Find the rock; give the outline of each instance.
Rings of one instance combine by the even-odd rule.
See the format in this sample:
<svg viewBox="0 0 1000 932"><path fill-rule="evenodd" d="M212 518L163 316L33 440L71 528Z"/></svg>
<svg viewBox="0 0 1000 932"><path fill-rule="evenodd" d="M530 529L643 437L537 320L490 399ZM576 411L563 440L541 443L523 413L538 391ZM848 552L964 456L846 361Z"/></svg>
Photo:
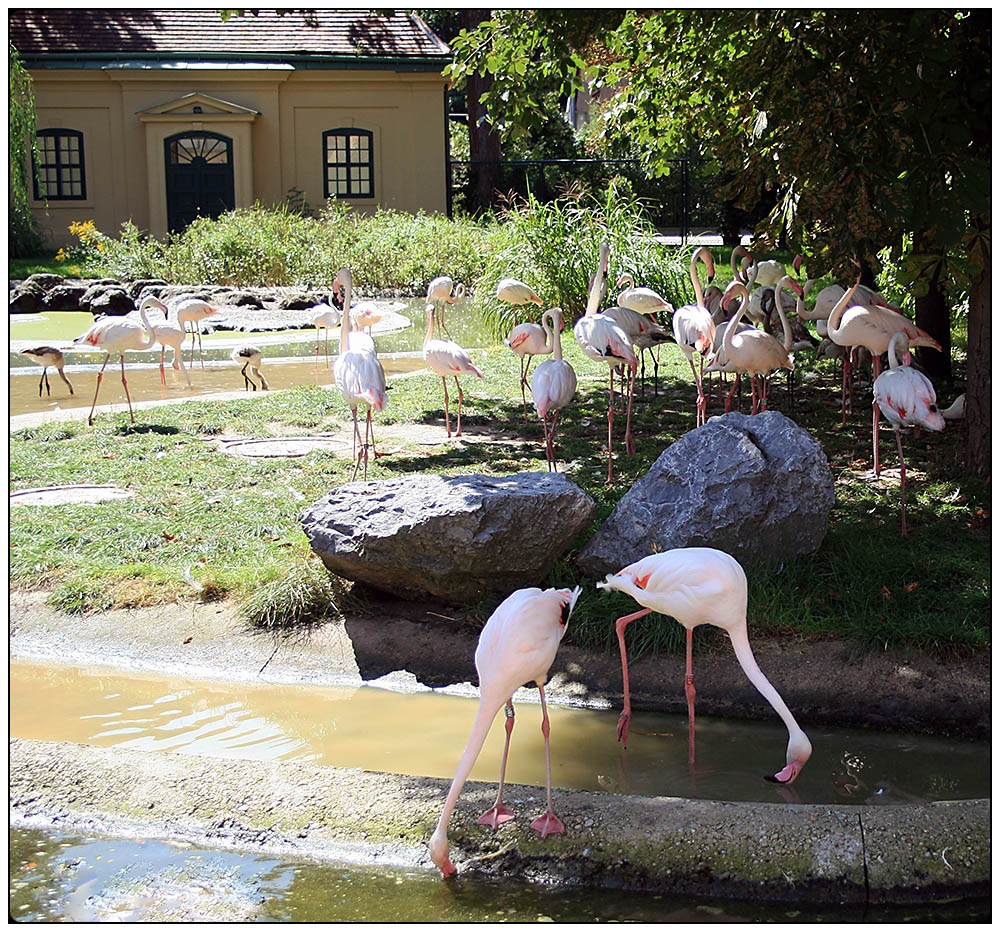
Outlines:
<svg viewBox="0 0 1000 932"><path fill-rule="evenodd" d="M167 282L162 279L155 278L153 279L140 279L129 283L126 290L135 303L138 304L140 299L145 293L153 296L159 297L161 291L167 286Z"/></svg>
<svg viewBox="0 0 1000 932"><path fill-rule="evenodd" d="M746 566L755 565L773 569L794 556L816 551L826 533L828 514L834 503L834 481L828 462L819 444L802 428L777 411L751 416L733 413L711 418L707 424L685 435L662 453L648 473L627 492L614 511L577 557L577 565L588 575L603 576L655 551L690 546L709 546L728 552Z"/></svg>
<svg viewBox="0 0 1000 932"><path fill-rule="evenodd" d="M52 273L36 273L31 275L25 280L24 284L30 284L39 288L44 292L64 283L65 280L63 276Z"/></svg>
<svg viewBox="0 0 1000 932"><path fill-rule="evenodd" d="M65 283L55 286L47 292L41 300L41 309L52 311L80 311L80 300L87 290L88 285L79 283Z"/></svg>
<svg viewBox="0 0 1000 932"><path fill-rule="evenodd" d="M293 293L282 295L276 302L276 307L281 310L294 310L310 308L317 303L313 295L307 292L293 292Z"/></svg>
<svg viewBox="0 0 1000 932"><path fill-rule="evenodd" d="M264 303L259 294L248 291L234 291L226 296L225 304L240 307L249 307L260 308L264 307Z"/></svg>
<svg viewBox="0 0 1000 932"><path fill-rule="evenodd" d="M135 304L132 299L122 286L118 285L96 284L87 289L80 299L80 309L90 311L96 315L104 315L119 316L124 315L135 309Z"/></svg>
<svg viewBox="0 0 1000 932"><path fill-rule="evenodd" d="M558 474L532 472L503 477L468 475L449 477L422 475L378 482L354 482L332 491L305 511L300 518L312 547L330 571L394 595L429 595L453 602L471 601L485 592L505 595L517 588L542 585L549 570L593 518L594 501L573 483Z"/></svg>

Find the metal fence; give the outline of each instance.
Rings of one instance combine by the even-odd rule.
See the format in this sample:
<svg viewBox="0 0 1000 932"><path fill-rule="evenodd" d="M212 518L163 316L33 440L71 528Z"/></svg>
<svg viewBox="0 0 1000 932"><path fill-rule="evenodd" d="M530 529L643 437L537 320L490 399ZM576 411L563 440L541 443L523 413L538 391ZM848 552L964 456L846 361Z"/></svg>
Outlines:
<svg viewBox="0 0 1000 932"><path fill-rule="evenodd" d="M686 241L692 230L717 229L721 226L723 205L712 195L717 183L717 164L711 160L690 158L671 159L669 174L652 180L645 175L637 159L556 159L477 161L452 160L448 164L448 215L460 210L475 215L497 206L504 199L527 196L528 192L543 203L553 200L573 183L600 192L613 177L622 176L629 180L635 194L645 201L653 223L662 230L678 234ZM489 168L490 181L487 186L480 173ZM488 190L489 203L484 203L483 187Z"/></svg>

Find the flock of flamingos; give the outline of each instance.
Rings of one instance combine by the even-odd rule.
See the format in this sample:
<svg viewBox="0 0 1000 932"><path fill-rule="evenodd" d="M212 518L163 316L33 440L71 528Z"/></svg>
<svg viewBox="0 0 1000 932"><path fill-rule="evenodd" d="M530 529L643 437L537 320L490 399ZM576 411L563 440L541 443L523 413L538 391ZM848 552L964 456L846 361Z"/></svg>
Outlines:
<svg viewBox="0 0 1000 932"><path fill-rule="evenodd" d="M697 264L705 263L710 284L715 272L711 251L696 247L689 268L696 303L675 309L659 295L622 275L616 306L599 311L606 294L610 248L603 243L584 312L574 326L574 336L588 357L609 367L608 478L611 482L616 369L627 372L625 447L632 454L631 413L639 352L674 341L689 360L696 388L696 425L705 423L707 406L702 380L705 372L746 374L751 380L752 414L767 408L766 377L781 368L792 370L796 340L789 316L813 320L826 344L843 349L845 417L852 351L860 346L870 353L873 367L873 454L875 475L879 474L878 419L883 413L895 430L901 463L902 531L906 535L905 480L901 430L909 425L942 431L946 418L962 416L963 397L945 411L938 410L933 384L911 365L910 346L941 346L878 294L856 283L847 290L835 284L819 292L811 312L803 304L811 282L800 285L777 261L758 262L741 246L732 255L733 279L725 289L700 285ZM694 699L691 634L697 625L713 624L728 632L743 672L782 719L789 734L784 767L768 779L787 785L796 779L812 752L811 743L754 659L747 636L747 580L741 565L728 554L709 548L680 548L646 556L596 585L631 595L642 608L615 621L623 668L624 704L617 738L626 746L631 715L625 630L629 623L654 611L675 618L687 631L685 690L689 723L689 763L694 764ZM496 828L515 817L503 804L504 777L514 720L513 693L526 682L538 685L546 759L547 810L530 825L544 837L565 831L553 808L548 718L543 685L581 590L527 588L512 593L497 607L482 630L475 656L480 692L479 710L429 846L431 858L445 877L454 875L446 829L460 793L499 710L505 708L506 737L496 801L477 821ZM333 363L334 381L354 417L355 476L374 448L371 416L386 404L386 380L373 340L359 324L370 326L374 316L351 320L351 272L341 268L335 279L330 303L314 307L319 356L319 330L340 326L340 351ZM203 301L189 298L170 309L154 296L141 300L137 317L102 318L75 341L106 350L88 422L92 422L104 369L112 355L118 355L127 399L124 352L150 349L157 343L174 348L174 365L184 369L181 348L191 325L192 353L199 322L217 310ZM556 307L543 312L540 322L515 326L504 343L522 357L521 386L525 409L531 356L553 354L537 366L529 384L535 408L543 422L549 469L555 468L554 436L560 410L572 400L578 378L561 351L562 310ZM428 286L423 358L444 384L446 433L451 436L448 381L452 377L459 392L455 434L461 435L462 376L483 376L463 347L449 339L435 338L435 323L445 332L444 307L463 298L465 287L442 275ZM498 284L496 299L515 305L544 304L527 284L508 277ZM232 351L249 389L257 390L248 369L268 388L260 371L261 349L247 345ZM25 353L45 366L39 386L48 389L47 366L55 366L67 386L61 350L39 346ZM768 290L782 327L783 340L743 319L763 321ZM368 409L363 437L358 418L358 407ZM154 310L163 315L163 324L151 324L148 313ZM672 314L670 331L654 315ZM880 357L888 352L889 368L881 372ZM728 412L736 381L725 402Z"/></svg>

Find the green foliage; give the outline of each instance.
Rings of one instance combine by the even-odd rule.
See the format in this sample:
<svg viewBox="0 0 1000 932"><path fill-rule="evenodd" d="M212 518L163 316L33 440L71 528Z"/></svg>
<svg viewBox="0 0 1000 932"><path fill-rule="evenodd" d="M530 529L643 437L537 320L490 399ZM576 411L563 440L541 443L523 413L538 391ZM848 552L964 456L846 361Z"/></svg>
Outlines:
<svg viewBox="0 0 1000 932"><path fill-rule="evenodd" d="M331 616L338 615L348 598L349 586L345 581L330 575L315 559L295 563L273 577L256 585L247 599L240 604L239 616L249 628L267 630L299 630L321 623Z"/></svg>
<svg viewBox="0 0 1000 932"><path fill-rule="evenodd" d="M43 240L31 211L30 201L31 191L30 159L26 155L37 157L35 134L36 126L32 79L22 64L17 50L9 42L9 169L8 248L10 258L36 255L41 251Z"/></svg>

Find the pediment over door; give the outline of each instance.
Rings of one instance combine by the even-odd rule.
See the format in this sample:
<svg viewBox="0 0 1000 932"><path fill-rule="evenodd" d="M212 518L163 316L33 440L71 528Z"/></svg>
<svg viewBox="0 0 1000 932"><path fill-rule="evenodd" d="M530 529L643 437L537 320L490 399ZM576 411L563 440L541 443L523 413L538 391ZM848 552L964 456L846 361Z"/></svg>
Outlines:
<svg viewBox="0 0 1000 932"><path fill-rule="evenodd" d="M258 111L199 92L193 92L168 102L138 112L141 122L209 121L216 122L251 122L259 115Z"/></svg>

